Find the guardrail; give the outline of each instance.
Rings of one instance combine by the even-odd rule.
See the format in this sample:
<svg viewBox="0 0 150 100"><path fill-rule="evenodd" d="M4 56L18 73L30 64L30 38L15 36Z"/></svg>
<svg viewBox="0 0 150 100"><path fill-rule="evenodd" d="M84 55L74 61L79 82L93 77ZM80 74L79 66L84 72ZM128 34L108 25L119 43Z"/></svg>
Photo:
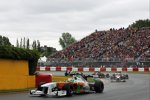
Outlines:
<svg viewBox="0 0 150 100"><path fill-rule="evenodd" d="M60 67L62 66L55 67L43 66L45 67L37 66L36 69L36 71L68 71L66 70L72 71L76 71L85 72L83 71L87 72L85 71L89 72L88 71L92 72L97 71L106 72L104 71L111 72L121 71L124 72L150 72L150 67L138 68L137 67L129 68L125 67L121 68L122 67L118 68L114 67L110 68L106 67L87 67L89 68L85 67Z"/></svg>

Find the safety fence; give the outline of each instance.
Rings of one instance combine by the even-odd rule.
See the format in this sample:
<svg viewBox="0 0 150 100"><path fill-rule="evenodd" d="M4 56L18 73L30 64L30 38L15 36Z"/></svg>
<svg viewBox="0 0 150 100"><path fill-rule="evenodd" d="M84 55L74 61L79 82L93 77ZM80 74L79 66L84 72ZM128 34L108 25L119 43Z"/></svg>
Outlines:
<svg viewBox="0 0 150 100"><path fill-rule="evenodd" d="M59 66L55 67L43 66L45 67L37 66L36 69L36 71L76 71L85 72L83 71L88 72L88 71L91 72L97 71L106 72L104 71L109 72L114 72L118 71L125 72L150 72L150 67L145 67L143 68L133 67L134 68L122 67L123 68L119 67L121 68L116 67L118 68L114 67L109 68L107 67L87 67L89 68L85 67L73 67L71 66L67 67L63 67Z"/></svg>

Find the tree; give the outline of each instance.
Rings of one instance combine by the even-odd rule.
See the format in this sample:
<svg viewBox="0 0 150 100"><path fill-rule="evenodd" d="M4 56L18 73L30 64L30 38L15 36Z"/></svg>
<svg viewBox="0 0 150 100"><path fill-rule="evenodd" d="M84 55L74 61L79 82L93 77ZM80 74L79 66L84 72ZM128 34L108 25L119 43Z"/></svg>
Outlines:
<svg viewBox="0 0 150 100"><path fill-rule="evenodd" d="M29 49L30 49L29 37L27 40L27 44L26 48Z"/></svg>
<svg viewBox="0 0 150 100"><path fill-rule="evenodd" d="M22 48L22 37L20 43L20 48Z"/></svg>
<svg viewBox="0 0 150 100"><path fill-rule="evenodd" d="M17 38L16 47L19 48L19 42Z"/></svg>
<svg viewBox="0 0 150 100"><path fill-rule="evenodd" d="M63 49L76 42L76 41L74 37L73 38L71 34L67 32L68 33L62 33L62 37L59 38L59 42L61 46Z"/></svg>
<svg viewBox="0 0 150 100"><path fill-rule="evenodd" d="M34 39L32 46L33 49L37 49L37 45L35 40Z"/></svg>
<svg viewBox="0 0 150 100"><path fill-rule="evenodd" d="M3 38L0 34L0 46L3 45Z"/></svg>
<svg viewBox="0 0 150 100"><path fill-rule="evenodd" d="M0 45L3 46L7 46L5 45L10 46L11 46L11 44L8 37L2 36L0 34Z"/></svg>
<svg viewBox="0 0 150 100"><path fill-rule="evenodd" d="M42 56L46 56L47 57L56 52L57 52L56 48L51 47L47 47L46 44L43 48L42 46L40 51L41 55Z"/></svg>
<svg viewBox="0 0 150 100"><path fill-rule="evenodd" d="M3 36L3 41L4 45L9 45L10 47L11 44L8 38L8 37Z"/></svg>
<svg viewBox="0 0 150 100"><path fill-rule="evenodd" d="M134 28L139 28L146 27L150 27L150 20L148 19L140 20L142 19L136 21L130 25L129 26L129 27Z"/></svg>
<svg viewBox="0 0 150 100"><path fill-rule="evenodd" d="M23 43L23 47L25 50L26 46L26 41L24 36Z"/></svg>
<svg viewBox="0 0 150 100"><path fill-rule="evenodd" d="M37 40L37 48L40 53L40 42L41 41Z"/></svg>

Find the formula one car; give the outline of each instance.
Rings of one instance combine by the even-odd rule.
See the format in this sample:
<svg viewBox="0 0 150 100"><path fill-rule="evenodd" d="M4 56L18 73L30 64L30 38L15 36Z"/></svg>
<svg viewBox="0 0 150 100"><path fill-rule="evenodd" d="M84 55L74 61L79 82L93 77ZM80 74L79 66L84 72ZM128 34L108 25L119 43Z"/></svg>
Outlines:
<svg viewBox="0 0 150 100"><path fill-rule="evenodd" d="M110 78L111 82L115 81L118 82L126 82L126 76L123 74L119 72L117 72L113 74Z"/></svg>
<svg viewBox="0 0 150 100"><path fill-rule="evenodd" d="M92 77L104 78L109 78L109 74L107 72L106 76L105 74L98 71L96 73L95 71L92 75L94 76Z"/></svg>
<svg viewBox="0 0 150 100"><path fill-rule="evenodd" d="M63 74L66 76L80 75L85 79L87 80L87 77L100 78L109 78L109 74L107 72L106 76L105 74L98 71L95 72L91 75L92 74L86 75L81 72L71 71L67 71Z"/></svg>
<svg viewBox="0 0 150 100"><path fill-rule="evenodd" d="M129 78L128 74L119 72L116 72L121 74L123 74L121 75L125 77L125 79L129 79Z"/></svg>
<svg viewBox="0 0 150 100"><path fill-rule="evenodd" d="M82 72L70 71L66 71L65 74L65 76L70 76L77 75L81 75L82 77L83 73Z"/></svg>
<svg viewBox="0 0 150 100"><path fill-rule="evenodd" d="M104 85L102 81L99 79L94 79L95 81L95 83L88 83L82 76L78 75L73 75L73 77L71 78L67 78L69 79L65 82L52 82L41 85L36 89L34 90L30 90L30 95L48 96L72 96L73 94L88 93L94 92L98 93L102 93L104 89Z"/></svg>

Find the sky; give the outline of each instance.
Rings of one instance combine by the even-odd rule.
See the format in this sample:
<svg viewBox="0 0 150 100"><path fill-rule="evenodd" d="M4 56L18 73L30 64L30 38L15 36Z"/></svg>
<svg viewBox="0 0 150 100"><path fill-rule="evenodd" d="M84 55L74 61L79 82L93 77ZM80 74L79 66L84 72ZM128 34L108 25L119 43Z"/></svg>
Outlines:
<svg viewBox="0 0 150 100"><path fill-rule="evenodd" d="M0 0L0 35L8 37L10 41L13 45L16 45L16 40L18 39L19 40L24 37L30 39L30 42L34 40L39 40L41 44L41 46L45 45L56 48L57 50L61 50L62 49L60 45L59 44L59 39L62 35L62 33L67 32L68 32L78 41L85 37L89 35L97 29L98 30L108 30L111 28L115 28L117 29L123 27L128 27L128 25L133 23L135 21L141 19L145 19L150 18L150 0Z"/></svg>

